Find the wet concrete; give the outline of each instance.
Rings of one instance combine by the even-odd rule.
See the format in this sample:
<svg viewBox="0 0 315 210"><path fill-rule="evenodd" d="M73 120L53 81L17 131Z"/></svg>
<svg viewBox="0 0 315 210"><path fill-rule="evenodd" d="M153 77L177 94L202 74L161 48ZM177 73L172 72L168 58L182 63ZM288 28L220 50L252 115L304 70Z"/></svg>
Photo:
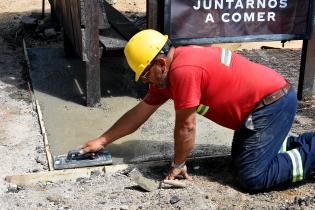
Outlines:
<svg viewBox="0 0 315 210"><path fill-rule="evenodd" d="M75 148L87 140L97 137L113 124L117 119L129 109L139 102L140 98L146 93L146 87L142 84L133 82L133 76L127 68L125 60L120 57L107 57L102 60L101 74L102 88L102 97L100 107L95 108L91 108L84 106L84 64L77 59L65 59L62 49L34 49L28 49L29 58L31 63L31 77L36 99L37 99L41 108L50 148L52 155L64 154L69 150ZM168 159L172 157L173 153L173 139L174 117L173 101L168 101L136 132L117 141L107 147L113 155L113 164L124 163L130 163L153 160ZM198 115L198 122L196 144L192 156L216 155L226 154L230 152L231 139L233 134L232 131L221 127Z"/></svg>

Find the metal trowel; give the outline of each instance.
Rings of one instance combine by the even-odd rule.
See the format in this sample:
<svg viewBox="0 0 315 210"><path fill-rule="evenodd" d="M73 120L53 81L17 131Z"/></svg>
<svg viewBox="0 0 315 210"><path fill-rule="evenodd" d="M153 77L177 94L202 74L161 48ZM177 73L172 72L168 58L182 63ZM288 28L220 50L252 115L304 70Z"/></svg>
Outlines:
<svg viewBox="0 0 315 210"><path fill-rule="evenodd" d="M76 149L74 150L70 150L67 154L54 156L54 169L58 170L61 169L65 169L76 168L94 166L108 165L112 164L112 158L110 152L103 149L95 153L90 153L82 154L80 153L80 149Z"/></svg>
<svg viewBox="0 0 315 210"><path fill-rule="evenodd" d="M158 181L147 178L142 175L137 175L133 177L133 179L138 185L140 187L145 190L149 192L159 189L164 188L176 187L177 188L185 188L186 186L186 184L180 181L176 180L168 180Z"/></svg>

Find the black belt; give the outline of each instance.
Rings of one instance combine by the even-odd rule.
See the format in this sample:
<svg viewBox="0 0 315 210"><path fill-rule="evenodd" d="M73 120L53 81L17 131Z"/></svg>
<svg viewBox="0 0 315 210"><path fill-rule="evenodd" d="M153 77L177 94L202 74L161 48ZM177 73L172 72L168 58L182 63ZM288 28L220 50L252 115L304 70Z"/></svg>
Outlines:
<svg viewBox="0 0 315 210"><path fill-rule="evenodd" d="M286 85L277 91L265 97L260 101L257 103L254 109L255 110L259 109L274 102L278 100L285 95L286 95L290 87L290 84L288 83L286 83Z"/></svg>

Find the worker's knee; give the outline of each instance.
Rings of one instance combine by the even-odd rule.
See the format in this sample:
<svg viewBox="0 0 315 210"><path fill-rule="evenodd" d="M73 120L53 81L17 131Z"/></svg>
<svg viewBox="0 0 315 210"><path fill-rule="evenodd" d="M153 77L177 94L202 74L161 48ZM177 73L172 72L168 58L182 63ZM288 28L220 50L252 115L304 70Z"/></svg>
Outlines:
<svg viewBox="0 0 315 210"><path fill-rule="evenodd" d="M242 188L246 191L249 192L253 192L262 191L266 189L266 186L264 182L264 178L260 175L256 176L248 174L249 175L244 175L243 173L243 177L240 173L239 179L239 183Z"/></svg>

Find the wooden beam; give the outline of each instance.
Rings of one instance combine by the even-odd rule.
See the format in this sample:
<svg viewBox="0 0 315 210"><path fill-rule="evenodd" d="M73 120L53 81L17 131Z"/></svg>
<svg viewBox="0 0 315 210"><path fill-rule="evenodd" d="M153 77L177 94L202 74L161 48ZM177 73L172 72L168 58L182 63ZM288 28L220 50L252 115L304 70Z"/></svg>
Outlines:
<svg viewBox="0 0 315 210"><path fill-rule="evenodd" d="M298 99L301 100L307 100L312 98L315 76L315 20L314 18L313 27L313 32L310 40L304 40L302 50L301 65L299 78L298 93Z"/></svg>
<svg viewBox="0 0 315 210"><path fill-rule="evenodd" d="M115 30L119 33L127 40L129 40L132 36L138 32L139 32L139 29L132 24L127 18L105 1L104 2L105 6L105 10L107 17L108 21Z"/></svg>
<svg viewBox="0 0 315 210"><path fill-rule="evenodd" d="M54 170L53 167L53 163L52 156L50 152L50 148L48 142L46 130L44 124L42 113L39 104L39 102L35 99L34 92L32 84L29 84L29 87L31 95L33 110L36 111L37 111L39 124L40 124L41 133L43 137L43 141L46 154L47 162L49 170ZM30 74L31 66L27 50L26 44L24 38L23 41L23 46L24 54L27 64L27 68L29 76Z"/></svg>
<svg viewBox="0 0 315 210"><path fill-rule="evenodd" d="M45 17L45 0L42 0L42 19L46 18Z"/></svg>
<svg viewBox="0 0 315 210"><path fill-rule="evenodd" d="M163 167L168 167L170 164L170 160L159 160L157 161L153 161L145 162L134 164L127 164L111 165L95 167L73 169L59 170L50 171L34 173L30 173L19 175L5 176L5 180L10 183L22 185L26 185L33 184L39 182L54 182L70 180L75 180L78 178L89 178L93 172L99 172L101 175L105 173L116 173L120 171L126 170L130 170L134 168L139 168L158 167L156 166ZM230 156L230 154L224 154L220 155L210 156L194 157L190 157L187 159L187 163L190 164L196 161L200 161L209 159L214 158L222 158Z"/></svg>
<svg viewBox="0 0 315 210"><path fill-rule="evenodd" d="M101 167L81 168L74 169L60 170L48 171L44 172L32 173L24 174L20 175L6 176L5 179L7 182L19 185L26 185L33 184L39 182L54 182L70 180L75 180L79 178L88 178L90 177L92 172L98 172L101 174L100 175L105 173L105 168L106 167L102 166Z"/></svg>
<svg viewBox="0 0 315 210"><path fill-rule="evenodd" d="M165 31L164 30L164 1L154 0L147 0L146 3L147 7L146 11L147 21L147 28L149 28L157 30L161 32Z"/></svg>
<svg viewBox="0 0 315 210"><path fill-rule="evenodd" d="M83 50L83 59L86 64L86 90L87 106L96 106L100 101L101 94L100 85L100 55L99 36L99 32L98 28L99 24L99 14L98 4L97 0L91 0L85 1L84 10L85 20L86 24L85 25L85 29L81 32L84 33L82 42L84 47Z"/></svg>

